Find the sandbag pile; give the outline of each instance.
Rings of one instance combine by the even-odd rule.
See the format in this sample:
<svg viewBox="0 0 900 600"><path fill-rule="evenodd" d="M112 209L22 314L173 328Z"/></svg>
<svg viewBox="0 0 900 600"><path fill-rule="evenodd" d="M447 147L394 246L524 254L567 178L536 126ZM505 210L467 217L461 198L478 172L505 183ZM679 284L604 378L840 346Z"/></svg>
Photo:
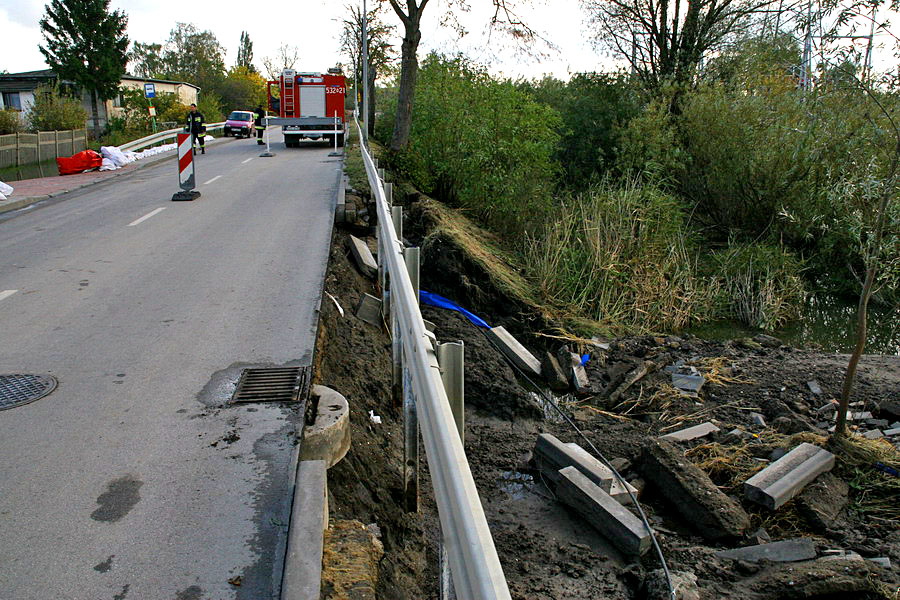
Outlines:
<svg viewBox="0 0 900 600"><path fill-rule="evenodd" d="M12 194L14 188L7 184L0 181L0 201L5 200Z"/></svg>

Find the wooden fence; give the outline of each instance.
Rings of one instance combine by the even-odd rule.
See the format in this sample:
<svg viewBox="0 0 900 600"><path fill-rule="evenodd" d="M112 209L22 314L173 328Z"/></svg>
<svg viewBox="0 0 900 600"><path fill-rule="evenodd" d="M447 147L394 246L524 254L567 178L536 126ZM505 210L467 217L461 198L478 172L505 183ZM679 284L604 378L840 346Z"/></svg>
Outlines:
<svg viewBox="0 0 900 600"><path fill-rule="evenodd" d="M0 135L0 168L28 165L51 159L70 156L86 149L86 129L79 130L55 131L32 133L21 133Z"/></svg>

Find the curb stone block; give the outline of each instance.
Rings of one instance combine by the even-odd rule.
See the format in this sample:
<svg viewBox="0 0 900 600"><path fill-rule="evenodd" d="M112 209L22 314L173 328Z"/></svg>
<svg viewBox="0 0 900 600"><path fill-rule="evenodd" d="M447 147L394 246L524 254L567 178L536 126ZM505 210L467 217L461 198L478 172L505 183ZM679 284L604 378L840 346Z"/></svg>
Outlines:
<svg viewBox="0 0 900 600"><path fill-rule="evenodd" d="M531 376L541 377L541 364L539 360L509 333L501 326L490 328L487 332L490 338L498 345L505 355L511 359L517 366Z"/></svg>
<svg viewBox="0 0 900 600"><path fill-rule="evenodd" d="M745 495L747 499L772 509L778 508L803 490L805 486L821 474L831 470L836 462L833 454L812 444L802 443L787 454L750 478L744 484Z"/></svg>

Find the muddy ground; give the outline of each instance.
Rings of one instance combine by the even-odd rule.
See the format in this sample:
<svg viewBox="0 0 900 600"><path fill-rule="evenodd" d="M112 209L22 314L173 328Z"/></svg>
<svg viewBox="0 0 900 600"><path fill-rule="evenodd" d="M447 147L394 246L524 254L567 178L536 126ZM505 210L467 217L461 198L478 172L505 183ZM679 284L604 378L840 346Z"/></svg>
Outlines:
<svg viewBox="0 0 900 600"><path fill-rule="evenodd" d="M830 485L820 496L793 500L774 512L743 500L740 484L745 477L800 441L826 442L825 419L816 410L838 395L847 357L788 347L769 337L720 343L689 337L666 336L607 340L609 348L572 343L568 349L589 354L590 393L581 397L564 394L557 400L607 459L627 459L624 476L642 490L639 499L654 528L669 569L694 575L701 599L884 598L899 587L900 528L889 512L863 512L873 490L893 476L866 466L864 474L836 468L830 476L855 486ZM558 600L582 598L637 599L662 597L652 590L659 562L652 550L638 560L622 555L576 513L555 500L553 488L535 468L532 453L537 435L548 431L564 442L582 442L574 430L520 379L475 326L458 313L423 306L423 316L434 323L439 341L465 341L466 452L513 598ZM351 405L352 446L346 457L328 471L331 523L360 522L383 552L370 585L326 584L322 598L437 598L436 571L439 526L423 458L420 513L406 513L402 507L402 415L391 399L390 339L386 328L367 324L353 315L362 293L379 295L375 283L353 266L347 231L336 230L323 299L315 381L340 391ZM715 483L746 510L751 524L742 537L710 541L667 500L667 493L642 475L641 446L657 435L711 420L721 431L679 446L692 462L703 467ZM468 307L493 325L502 322L533 352L557 351L563 340L532 336L533 316L516 317L499 297L475 272L451 272L446 261L438 273L423 268L422 288L477 305ZM862 360L853 400L861 403L852 410L867 410L892 423L900 420L900 357L867 356ZM716 550L754 544L767 535L773 540L812 535L819 553L840 548L860 555L850 559L793 563L753 563L716 558ZM675 393L665 367L684 363L709 379L695 399ZM615 397L616 389L643 365L651 372ZM889 557L894 567L886 569L864 558ZM478 298L459 298L462 289L480 290ZM754 424L752 412L762 414L767 426ZM810 391L810 380L819 383L821 394ZM425 265L429 255L446 249L423 250ZM374 424L370 411L382 421Z"/></svg>

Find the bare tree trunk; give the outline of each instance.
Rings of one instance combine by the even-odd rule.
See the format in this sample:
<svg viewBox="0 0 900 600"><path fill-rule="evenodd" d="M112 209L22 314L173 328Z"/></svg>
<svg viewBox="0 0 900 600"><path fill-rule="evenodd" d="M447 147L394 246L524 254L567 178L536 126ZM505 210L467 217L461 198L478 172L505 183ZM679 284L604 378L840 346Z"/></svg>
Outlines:
<svg viewBox="0 0 900 600"><path fill-rule="evenodd" d="M396 117L390 147L393 152L402 151L408 147L411 128L413 107L418 69L417 48L421 38L418 15L413 18L404 19L405 35L402 43L401 64L401 72L398 93L398 99Z"/></svg>
<svg viewBox="0 0 900 600"><path fill-rule="evenodd" d="M94 135L95 139L99 139L102 134L99 123L98 102L96 90L91 90L91 103Z"/></svg>

